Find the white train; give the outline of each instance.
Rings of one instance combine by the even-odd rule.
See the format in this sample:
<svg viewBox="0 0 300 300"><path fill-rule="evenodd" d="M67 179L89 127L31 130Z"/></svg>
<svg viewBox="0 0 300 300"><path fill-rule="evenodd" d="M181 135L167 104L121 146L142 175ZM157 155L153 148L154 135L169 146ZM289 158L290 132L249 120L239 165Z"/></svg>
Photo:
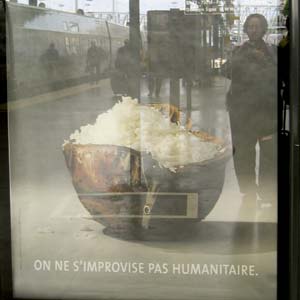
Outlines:
<svg viewBox="0 0 300 300"><path fill-rule="evenodd" d="M6 12L7 16L7 50L9 94L14 98L18 98L39 93L52 89L84 81L89 76L86 72L86 61L87 51L92 41L95 41L97 45L103 49L105 53L105 60L101 62L101 73L104 77L114 65L117 50L123 45L124 41L129 38L129 28L91 17L50 9L7 2ZM49 66L45 61L45 54L51 45L58 51L58 56L54 71L49 73Z"/></svg>

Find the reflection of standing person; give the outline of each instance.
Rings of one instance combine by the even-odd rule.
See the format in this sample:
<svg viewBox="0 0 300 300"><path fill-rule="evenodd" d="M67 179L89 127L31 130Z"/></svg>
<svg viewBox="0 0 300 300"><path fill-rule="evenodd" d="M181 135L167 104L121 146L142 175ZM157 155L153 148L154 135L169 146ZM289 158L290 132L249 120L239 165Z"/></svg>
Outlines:
<svg viewBox="0 0 300 300"><path fill-rule="evenodd" d="M96 45L95 41L92 41L90 47L87 52L86 69L86 70L90 75L90 82L93 83L98 83L100 76L101 60L104 55L104 50L101 48L96 46Z"/></svg>
<svg viewBox="0 0 300 300"><path fill-rule="evenodd" d="M233 51L232 60L226 65L230 65L231 77L231 87L227 97L227 106L229 111L233 146L235 150L234 155L234 165L240 189L244 196L244 205L249 208L256 208L256 193L257 191L264 200L270 201L275 192L276 168L275 150L276 148L275 137L277 113L276 103L277 99L277 72L275 56L275 51L262 40L267 30L268 25L265 17L259 14L251 14L246 20L244 26L244 31L250 39ZM256 175L255 171L256 161L256 151L255 147L258 142L260 149L259 173L258 182L259 186L256 185Z"/></svg>
<svg viewBox="0 0 300 300"><path fill-rule="evenodd" d="M133 57L129 42L130 41L126 39L124 42L124 46L120 47L117 52L117 58L116 56L115 66L119 73L122 78L122 82L120 82L120 85L122 85L124 90L124 94L131 96L133 95L134 84L133 80L135 80L135 76L137 71Z"/></svg>
<svg viewBox="0 0 300 300"><path fill-rule="evenodd" d="M56 48L55 49L55 44L52 42L51 42L48 48L42 56L41 58L42 62L45 66L49 80L53 81L56 77L57 70L57 66L59 59L59 54Z"/></svg>
<svg viewBox="0 0 300 300"><path fill-rule="evenodd" d="M119 70L128 75L131 71L131 66L132 62L131 51L128 38L124 41L124 45L118 49L115 63L115 67Z"/></svg>

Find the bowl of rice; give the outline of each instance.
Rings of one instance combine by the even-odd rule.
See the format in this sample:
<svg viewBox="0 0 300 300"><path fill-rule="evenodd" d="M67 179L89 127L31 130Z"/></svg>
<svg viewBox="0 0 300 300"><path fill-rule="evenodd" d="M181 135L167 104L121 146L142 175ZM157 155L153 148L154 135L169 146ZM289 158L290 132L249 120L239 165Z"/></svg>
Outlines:
<svg viewBox="0 0 300 300"><path fill-rule="evenodd" d="M164 114L158 105L141 105L135 100L125 97L106 112L99 115L93 125L89 124L72 133L63 145L63 151L66 163L71 175L73 184L79 199L94 220L105 226L104 233L127 239L176 239L181 238L210 213L218 200L222 190L224 182L226 164L231 154L230 147L220 140L203 132L191 132L178 123L171 122L169 117Z"/></svg>

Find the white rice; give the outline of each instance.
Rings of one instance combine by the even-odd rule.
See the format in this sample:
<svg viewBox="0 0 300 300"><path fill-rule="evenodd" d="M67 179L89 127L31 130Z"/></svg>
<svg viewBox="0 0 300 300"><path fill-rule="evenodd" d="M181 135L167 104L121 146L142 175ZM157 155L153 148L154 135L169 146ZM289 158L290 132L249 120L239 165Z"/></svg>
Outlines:
<svg viewBox="0 0 300 300"><path fill-rule="evenodd" d="M75 144L80 144L115 145L128 147L140 151L144 151L151 154L153 158L162 166L176 173L176 167L183 166L187 164L201 162L214 158L220 150L217 144L202 140L189 132L183 127L172 122L158 110L149 106L143 106L129 97L124 97L121 102L114 105L113 108L98 116L94 125L89 124L81 127L70 136L70 140Z"/></svg>

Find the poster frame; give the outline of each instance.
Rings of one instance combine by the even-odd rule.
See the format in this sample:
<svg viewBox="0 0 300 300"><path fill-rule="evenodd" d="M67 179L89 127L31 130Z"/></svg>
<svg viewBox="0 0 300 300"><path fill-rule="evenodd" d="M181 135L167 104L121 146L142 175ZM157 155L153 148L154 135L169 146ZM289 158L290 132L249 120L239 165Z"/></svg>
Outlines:
<svg viewBox="0 0 300 300"><path fill-rule="evenodd" d="M300 193L300 150L299 146L300 126L300 53L299 38L300 26L299 22L300 12L300 5L298 0L291 0L291 67L290 71L291 85L291 105L290 109L292 113L291 122L291 156L289 164L290 168L290 179L291 183L289 192L283 187L282 193L290 195L288 200L289 208L289 216L279 212L278 230L279 234L279 244L283 238L284 233L289 232L288 239L288 246L282 247L278 247L278 265L282 275L278 277L278 295L277 300L300 300L299 274L300 266L300 203L299 199ZM9 166L9 158L8 145L9 141L8 130L8 112L6 108L2 106L0 110L0 120L1 138L0 142L1 146L0 159L1 168L0 187L0 300L18 300L13 295L13 274L12 270L11 241L10 205ZM1 79L1 104L7 104L7 79ZM6 47L6 27L1 25L0 29L1 43L0 47ZM1 0L0 5L0 18L5 20L5 0ZM5 63L5 59L2 60L1 72L6 71L3 67ZM281 186L280 178L277 185ZM281 157L279 157L279 162L282 162ZM291 275L288 277L286 272ZM283 202L287 199L281 199Z"/></svg>

